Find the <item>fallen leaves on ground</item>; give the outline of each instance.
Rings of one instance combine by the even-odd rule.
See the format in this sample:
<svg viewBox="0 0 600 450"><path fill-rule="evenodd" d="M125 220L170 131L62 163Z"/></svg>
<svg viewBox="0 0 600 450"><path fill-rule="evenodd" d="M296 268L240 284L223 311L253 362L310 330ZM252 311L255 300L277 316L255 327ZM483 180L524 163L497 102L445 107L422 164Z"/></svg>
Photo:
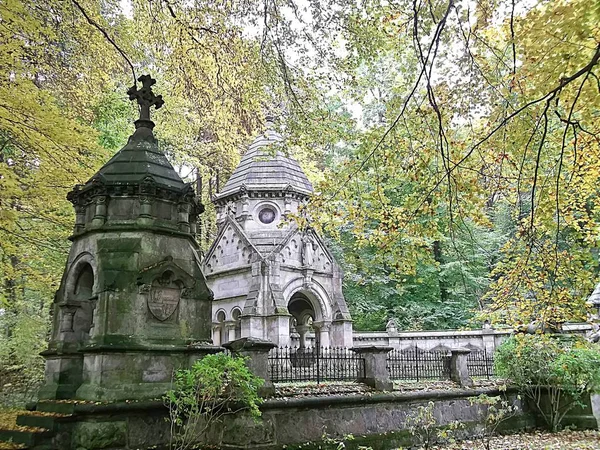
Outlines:
<svg viewBox="0 0 600 450"><path fill-rule="evenodd" d="M34 427L30 427L17 425L16 420L17 416L23 413L23 410L15 409L0 409L0 429L3 430L17 431L30 432L42 432L47 430L43 428Z"/></svg>
<svg viewBox="0 0 600 450"><path fill-rule="evenodd" d="M600 431L596 430L572 431L565 430L560 432L554 433L543 431L537 431L533 432L499 436L493 437L490 441L490 450L598 450L600 447ZM443 446L432 446L431 450L469 450L486 449L482 440L466 440L459 442Z"/></svg>
<svg viewBox="0 0 600 450"><path fill-rule="evenodd" d="M295 382L291 383L275 383L275 398L292 398L314 396L339 395L368 394L372 394L378 391L362 383L350 382ZM418 382L406 381L394 381L394 391L401 392L430 391L442 391L452 389L460 389L460 386L449 380L426 380ZM505 385L505 381L498 379L475 379L473 388L490 388L499 387Z"/></svg>
<svg viewBox="0 0 600 450"><path fill-rule="evenodd" d="M25 445L21 444L17 444L2 442L0 442L0 450L16 450L25 449L26 447Z"/></svg>
<svg viewBox="0 0 600 450"><path fill-rule="evenodd" d="M338 395L351 394L362 394L375 392L374 389L361 383L343 382L327 382L323 383L305 382L300 382L296 383L279 383L275 384L275 398L290 398L314 396Z"/></svg>

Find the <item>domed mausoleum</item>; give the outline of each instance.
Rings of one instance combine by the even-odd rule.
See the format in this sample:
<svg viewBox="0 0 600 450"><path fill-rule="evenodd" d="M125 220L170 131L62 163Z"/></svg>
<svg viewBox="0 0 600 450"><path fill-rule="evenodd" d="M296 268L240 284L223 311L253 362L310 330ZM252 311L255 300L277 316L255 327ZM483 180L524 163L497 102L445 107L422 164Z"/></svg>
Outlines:
<svg viewBox="0 0 600 450"><path fill-rule="evenodd" d="M218 233L203 262L203 270L209 286L214 293L213 308L213 343L220 344L242 337L253 337L267 339L281 346L290 345L304 346L309 345L352 347L352 329L351 320L342 291L342 272L334 257L314 230L310 228L300 229L295 222L285 220L288 215L297 213L299 205L308 200L313 192L313 187L297 161L272 146L280 146L284 138L274 130L272 121L267 118L266 131L252 142L229 180L213 200L217 208Z"/></svg>

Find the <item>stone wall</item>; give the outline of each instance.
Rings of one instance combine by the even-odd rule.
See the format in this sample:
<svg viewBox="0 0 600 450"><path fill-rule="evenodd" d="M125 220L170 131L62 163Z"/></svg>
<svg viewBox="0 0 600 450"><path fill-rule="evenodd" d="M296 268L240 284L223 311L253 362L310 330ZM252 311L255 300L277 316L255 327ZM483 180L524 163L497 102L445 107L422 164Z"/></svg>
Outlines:
<svg viewBox="0 0 600 450"><path fill-rule="evenodd" d="M426 406L430 401L434 402L434 415L440 428L457 420L465 424L461 437L466 438L477 433L485 416L485 406L471 404L471 398L483 393L491 396L503 394L493 389L455 389L437 392L387 393L364 395L339 395L267 400L261 407L263 414L262 421L256 422L240 413L227 417L222 426L213 426L209 440L211 444L230 449L270 449L299 446L308 442L318 443L326 439L341 439L351 433L355 438L353 445L364 444L383 450L410 445L413 439L407 429L406 418L420 406ZM73 414L67 418L55 420L54 430L55 434L54 447L65 450L126 449L167 448L169 433L169 423L165 421L166 411L160 402L140 402L97 405L93 404L61 405L62 411ZM506 396L519 407L519 412L506 426L515 430L531 426L536 422L513 391Z"/></svg>
<svg viewBox="0 0 600 450"><path fill-rule="evenodd" d="M364 346L389 346L399 350L416 346L423 350L448 349L459 347L468 348L472 350L485 350L492 353L500 344L512 334L512 330L487 328L472 330L417 331L403 332L397 331L392 327L388 327L388 331L378 332L368 332L354 331L353 336L353 343L355 347ZM573 323L563 325L564 332L584 334L592 329L588 323ZM313 339L309 336L308 340L312 343Z"/></svg>

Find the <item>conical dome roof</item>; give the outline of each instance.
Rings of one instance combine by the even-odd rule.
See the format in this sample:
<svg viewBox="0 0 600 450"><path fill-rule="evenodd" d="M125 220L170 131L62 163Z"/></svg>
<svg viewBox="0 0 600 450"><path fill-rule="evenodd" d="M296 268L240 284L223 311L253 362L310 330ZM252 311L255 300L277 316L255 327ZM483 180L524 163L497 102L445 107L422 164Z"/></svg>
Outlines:
<svg viewBox="0 0 600 450"><path fill-rule="evenodd" d="M249 191L257 190L264 191L278 191L288 188L302 194L309 195L313 193L313 187L297 161L279 150L274 151L271 146L281 145L284 140L282 136L274 130L271 122L267 120L267 128L264 134L259 135L249 146L247 151L230 178L217 196L217 199L222 199L238 192L244 187Z"/></svg>
<svg viewBox="0 0 600 450"><path fill-rule="evenodd" d="M138 184L148 177L152 177L153 181L158 185L177 190L183 189L186 185L159 148L157 139L153 135L151 128L145 127L139 127L129 139L126 145L107 162L88 183L99 178L107 185L125 185Z"/></svg>

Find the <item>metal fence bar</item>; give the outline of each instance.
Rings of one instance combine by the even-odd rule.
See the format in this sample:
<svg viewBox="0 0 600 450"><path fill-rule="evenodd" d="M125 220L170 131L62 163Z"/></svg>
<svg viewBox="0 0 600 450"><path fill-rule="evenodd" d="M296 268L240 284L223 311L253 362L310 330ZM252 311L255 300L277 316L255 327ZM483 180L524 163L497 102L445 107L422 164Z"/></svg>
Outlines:
<svg viewBox="0 0 600 450"><path fill-rule="evenodd" d="M364 359L347 348L297 347L280 347L272 350L269 354L268 361L269 374L273 382L318 381L356 381L364 378Z"/></svg>
<svg viewBox="0 0 600 450"><path fill-rule="evenodd" d="M399 350L392 350L388 355L388 368L391 378L396 380L419 381L431 379L434 380L445 380L450 378L449 357L448 352L444 351L424 351L415 346L407 349Z"/></svg>
<svg viewBox="0 0 600 450"><path fill-rule="evenodd" d="M471 377L491 379L495 375L494 370L494 361L493 354L488 354L486 350L477 350L470 353L467 358L467 365L469 373Z"/></svg>

